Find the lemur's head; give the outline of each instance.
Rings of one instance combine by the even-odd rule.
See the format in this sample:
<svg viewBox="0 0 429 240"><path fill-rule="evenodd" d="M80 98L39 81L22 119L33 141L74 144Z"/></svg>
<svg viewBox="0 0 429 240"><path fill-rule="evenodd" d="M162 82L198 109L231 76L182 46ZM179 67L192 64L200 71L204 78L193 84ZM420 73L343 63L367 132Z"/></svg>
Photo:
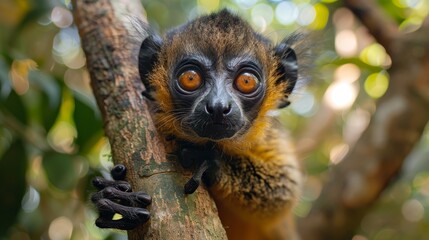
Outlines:
<svg viewBox="0 0 429 240"><path fill-rule="evenodd" d="M153 35L145 39L140 50L139 59L139 67L141 78L147 89L151 91L159 109L155 116L158 127L163 133L175 135L185 140L189 140L193 142L232 140L244 137L254 130L259 131L263 128L267 111L273 109L288 106L288 97L294 88L298 77L298 67L296 53L291 49L290 39L286 39L276 46L267 39L253 30L249 24L237 16L226 10L198 18L188 23L169 31L163 39Z"/></svg>

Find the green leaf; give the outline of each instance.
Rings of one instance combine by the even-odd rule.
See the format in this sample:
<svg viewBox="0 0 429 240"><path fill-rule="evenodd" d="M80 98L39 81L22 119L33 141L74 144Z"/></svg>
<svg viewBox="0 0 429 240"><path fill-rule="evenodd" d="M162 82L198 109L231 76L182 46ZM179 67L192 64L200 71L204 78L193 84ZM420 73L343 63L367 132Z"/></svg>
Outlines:
<svg viewBox="0 0 429 240"><path fill-rule="evenodd" d="M81 159L73 155L65 154L51 151L45 154L42 163L42 165L46 173L48 179L51 184L55 187L62 190L69 191L73 189L76 185L78 180L78 170L80 163Z"/></svg>
<svg viewBox="0 0 429 240"><path fill-rule="evenodd" d="M89 100L88 98L75 92L74 95L75 103L75 107L73 117L75 124L77 132L77 137L76 142L81 148L85 148L93 145L95 141L101 136L102 132L102 123L100 113L94 101Z"/></svg>
<svg viewBox="0 0 429 240"><path fill-rule="evenodd" d="M21 208L21 202L26 190L26 178L25 178L27 166L27 158L25 149L22 141L18 140L13 143L3 155L0 160L0 184L2 193L0 199L0 211L1 215L0 220L0 236L4 236L9 228L14 224L17 216Z"/></svg>

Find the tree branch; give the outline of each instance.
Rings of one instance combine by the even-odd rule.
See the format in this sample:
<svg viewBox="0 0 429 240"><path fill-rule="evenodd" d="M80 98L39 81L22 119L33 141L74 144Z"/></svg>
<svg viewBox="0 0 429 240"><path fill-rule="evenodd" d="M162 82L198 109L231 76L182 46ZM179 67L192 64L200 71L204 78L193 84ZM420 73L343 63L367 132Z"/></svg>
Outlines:
<svg viewBox="0 0 429 240"><path fill-rule="evenodd" d="M200 188L193 195L185 195L182 188L189 176L185 176L174 158L166 158L165 152L170 152L172 148L170 143L165 151L163 140L157 133L149 113L148 107L141 95L143 87L137 72L136 52L132 52L138 48L128 36L132 35L124 20L123 14L131 14L135 17L142 18L140 1L79 0L73 0L73 4L75 20L78 27L87 60L87 65L91 78L91 85L96 99L104 120L104 128L112 148L112 155L115 163L123 163L128 169L128 179L135 191L144 191L151 195L153 199L151 210L152 215L150 223L145 226L129 232L129 239L226 239L226 235L217 214L216 207L205 189Z"/></svg>

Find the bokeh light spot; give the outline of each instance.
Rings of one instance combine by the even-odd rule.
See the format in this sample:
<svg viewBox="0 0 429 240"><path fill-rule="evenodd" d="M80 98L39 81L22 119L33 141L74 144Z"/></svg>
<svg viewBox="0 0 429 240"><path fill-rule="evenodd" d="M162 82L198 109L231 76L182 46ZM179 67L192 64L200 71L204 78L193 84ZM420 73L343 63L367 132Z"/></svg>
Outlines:
<svg viewBox="0 0 429 240"><path fill-rule="evenodd" d="M364 88L367 94L373 98L378 98L384 95L388 88L389 83L389 79L387 73L383 71L379 73L374 73L368 76L364 84Z"/></svg>
<svg viewBox="0 0 429 240"><path fill-rule="evenodd" d="M400 24L399 29L405 33L408 33L413 32L419 29L422 23L423 19L418 17L411 17L406 19Z"/></svg>
<svg viewBox="0 0 429 240"><path fill-rule="evenodd" d="M34 188L30 186L24 196L22 200L22 207L23 211L27 212L31 212L35 210L39 205L40 201L40 195L38 191Z"/></svg>
<svg viewBox="0 0 429 240"><path fill-rule="evenodd" d="M412 199L405 202L402 207L402 213L405 219L410 222L415 222L419 221L423 218L424 214L424 208L422 204L417 200L416 199Z"/></svg>
<svg viewBox="0 0 429 240"><path fill-rule="evenodd" d="M342 65L336 69L334 73L334 80L337 81L342 82L351 83L359 79L361 72L359 68L359 67L354 64L350 63Z"/></svg>
<svg viewBox="0 0 429 240"><path fill-rule="evenodd" d="M343 143L338 145L337 145L331 149L329 156L330 156L330 162L333 164L337 164L342 161L345 156L348 152L349 151L349 147L348 144Z"/></svg>
<svg viewBox="0 0 429 240"><path fill-rule="evenodd" d="M50 239L61 240L66 240L70 239L73 231L73 225L69 218L62 216L53 220L50 225L49 228L48 232Z"/></svg>
<svg viewBox="0 0 429 240"><path fill-rule="evenodd" d="M314 9L316 14L315 17L314 21L308 26L313 29L318 30L325 28L326 25L328 21L329 16L329 12L328 8L324 5L319 3L314 5Z"/></svg>
<svg viewBox="0 0 429 240"><path fill-rule="evenodd" d="M401 0L405 2L406 6L410 8L414 8L417 7L422 0Z"/></svg>
<svg viewBox="0 0 429 240"><path fill-rule="evenodd" d="M284 25L288 25L294 23L297 18L298 18L299 12L298 8L295 3L286 1L285 1L278 4L275 10L275 14L277 21Z"/></svg>
<svg viewBox="0 0 429 240"><path fill-rule="evenodd" d="M73 151L74 147L73 146L74 139L76 138L77 134L76 129L69 122L63 121L59 121L52 127L48 134L48 141L51 146L55 149L61 152L65 152L69 153Z"/></svg>
<svg viewBox="0 0 429 240"><path fill-rule="evenodd" d="M247 9L252 7L256 4L258 0L235 0L236 4L242 8L243 8Z"/></svg>
<svg viewBox="0 0 429 240"><path fill-rule="evenodd" d="M80 43L80 39L76 28L65 28L60 31L54 38L53 45L53 54L56 61L63 64L73 61L81 50Z"/></svg>
<svg viewBox="0 0 429 240"><path fill-rule="evenodd" d="M72 14L69 10L62 7L57 6L55 7L54 7L51 13L51 20L57 27L61 28L65 28L70 26L73 22L73 18Z"/></svg>
<svg viewBox="0 0 429 240"><path fill-rule="evenodd" d="M298 6L299 10L299 15L297 19L297 23L303 26L306 26L310 24L315 20L316 14L315 8L310 4L306 4L306 3Z"/></svg>
<svg viewBox="0 0 429 240"><path fill-rule="evenodd" d="M340 82L336 82L329 86L324 96L324 102L333 109L336 110L344 110L350 108L356 99L358 91L358 87L356 85L349 83Z"/></svg>
<svg viewBox="0 0 429 240"><path fill-rule="evenodd" d="M355 23L355 19L353 13L348 9L343 7L336 10L333 15L332 19L336 29L337 29L337 31L345 30L353 28L353 27Z"/></svg>
<svg viewBox="0 0 429 240"><path fill-rule="evenodd" d="M83 67L86 63L86 58L82 48L79 48L71 54L69 55L63 56L63 61L66 66L71 69L78 69Z"/></svg>
<svg viewBox="0 0 429 240"><path fill-rule="evenodd" d="M297 95L293 102L291 106L292 110L296 113L303 116L309 116L313 114L314 113L315 105L315 99L314 95L311 92L305 91L298 94Z"/></svg>
<svg viewBox="0 0 429 240"><path fill-rule="evenodd" d="M351 57L357 54L358 46L356 34L353 31L349 30L344 30L339 32L338 32L335 38L335 46L336 50L340 56L345 57Z"/></svg>
<svg viewBox="0 0 429 240"><path fill-rule="evenodd" d="M252 8L251 15L252 21L255 25L259 27L262 32L266 30L267 25L269 25L272 21L274 17L274 12L271 6L270 5L261 3Z"/></svg>
<svg viewBox="0 0 429 240"><path fill-rule="evenodd" d="M363 49L360 55L360 59L364 62L371 65L376 66L381 66L385 64L387 60L387 54L384 48L384 47L377 43L374 43Z"/></svg>

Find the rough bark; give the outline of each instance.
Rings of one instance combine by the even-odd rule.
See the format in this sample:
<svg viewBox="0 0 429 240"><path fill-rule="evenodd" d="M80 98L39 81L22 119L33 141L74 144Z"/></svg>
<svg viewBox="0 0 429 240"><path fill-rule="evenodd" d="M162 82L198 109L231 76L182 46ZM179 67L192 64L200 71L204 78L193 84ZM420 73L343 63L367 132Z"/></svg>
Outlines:
<svg viewBox="0 0 429 240"><path fill-rule="evenodd" d="M390 78L390 85L388 91L377 103L377 110L372 117L368 127L343 161L332 169L329 179L325 185L319 198L315 203L308 216L300 221L299 226L302 239L351 239L363 217L369 210L383 190L393 181L400 170L404 161L420 138L429 119L429 18L419 31L408 34L400 34L396 27L392 28L393 21L383 14L375 16L381 11L374 2L366 1L344 0L345 4L350 8L380 43L386 48L392 59L392 65L389 70Z"/></svg>
<svg viewBox="0 0 429 240"><path fill-rule="evenodd" d="M128 14L142 19L142 13L143 9L139 1L73 0L75 21L80 33L82 44L87 60L87 65L91 78L91 84L94 94L103 117L105 133L111 143L113 162L124 164L128 169L128 179L135 191L145 191L152 196L153 202L150 207L151 219L149 223L137 229L128 232L129 239L226 239L226 235L217 214L216 206L204 188L199 188L193 195L184 195L183 187L189 176L177 165L174 156L166 158L166 153L171 150L160 137L157 133L149 113L148 106L141 94L143 87L138 75L136 59L131 51L136 49L130 36L130 25L126 23Z"/></svg>

